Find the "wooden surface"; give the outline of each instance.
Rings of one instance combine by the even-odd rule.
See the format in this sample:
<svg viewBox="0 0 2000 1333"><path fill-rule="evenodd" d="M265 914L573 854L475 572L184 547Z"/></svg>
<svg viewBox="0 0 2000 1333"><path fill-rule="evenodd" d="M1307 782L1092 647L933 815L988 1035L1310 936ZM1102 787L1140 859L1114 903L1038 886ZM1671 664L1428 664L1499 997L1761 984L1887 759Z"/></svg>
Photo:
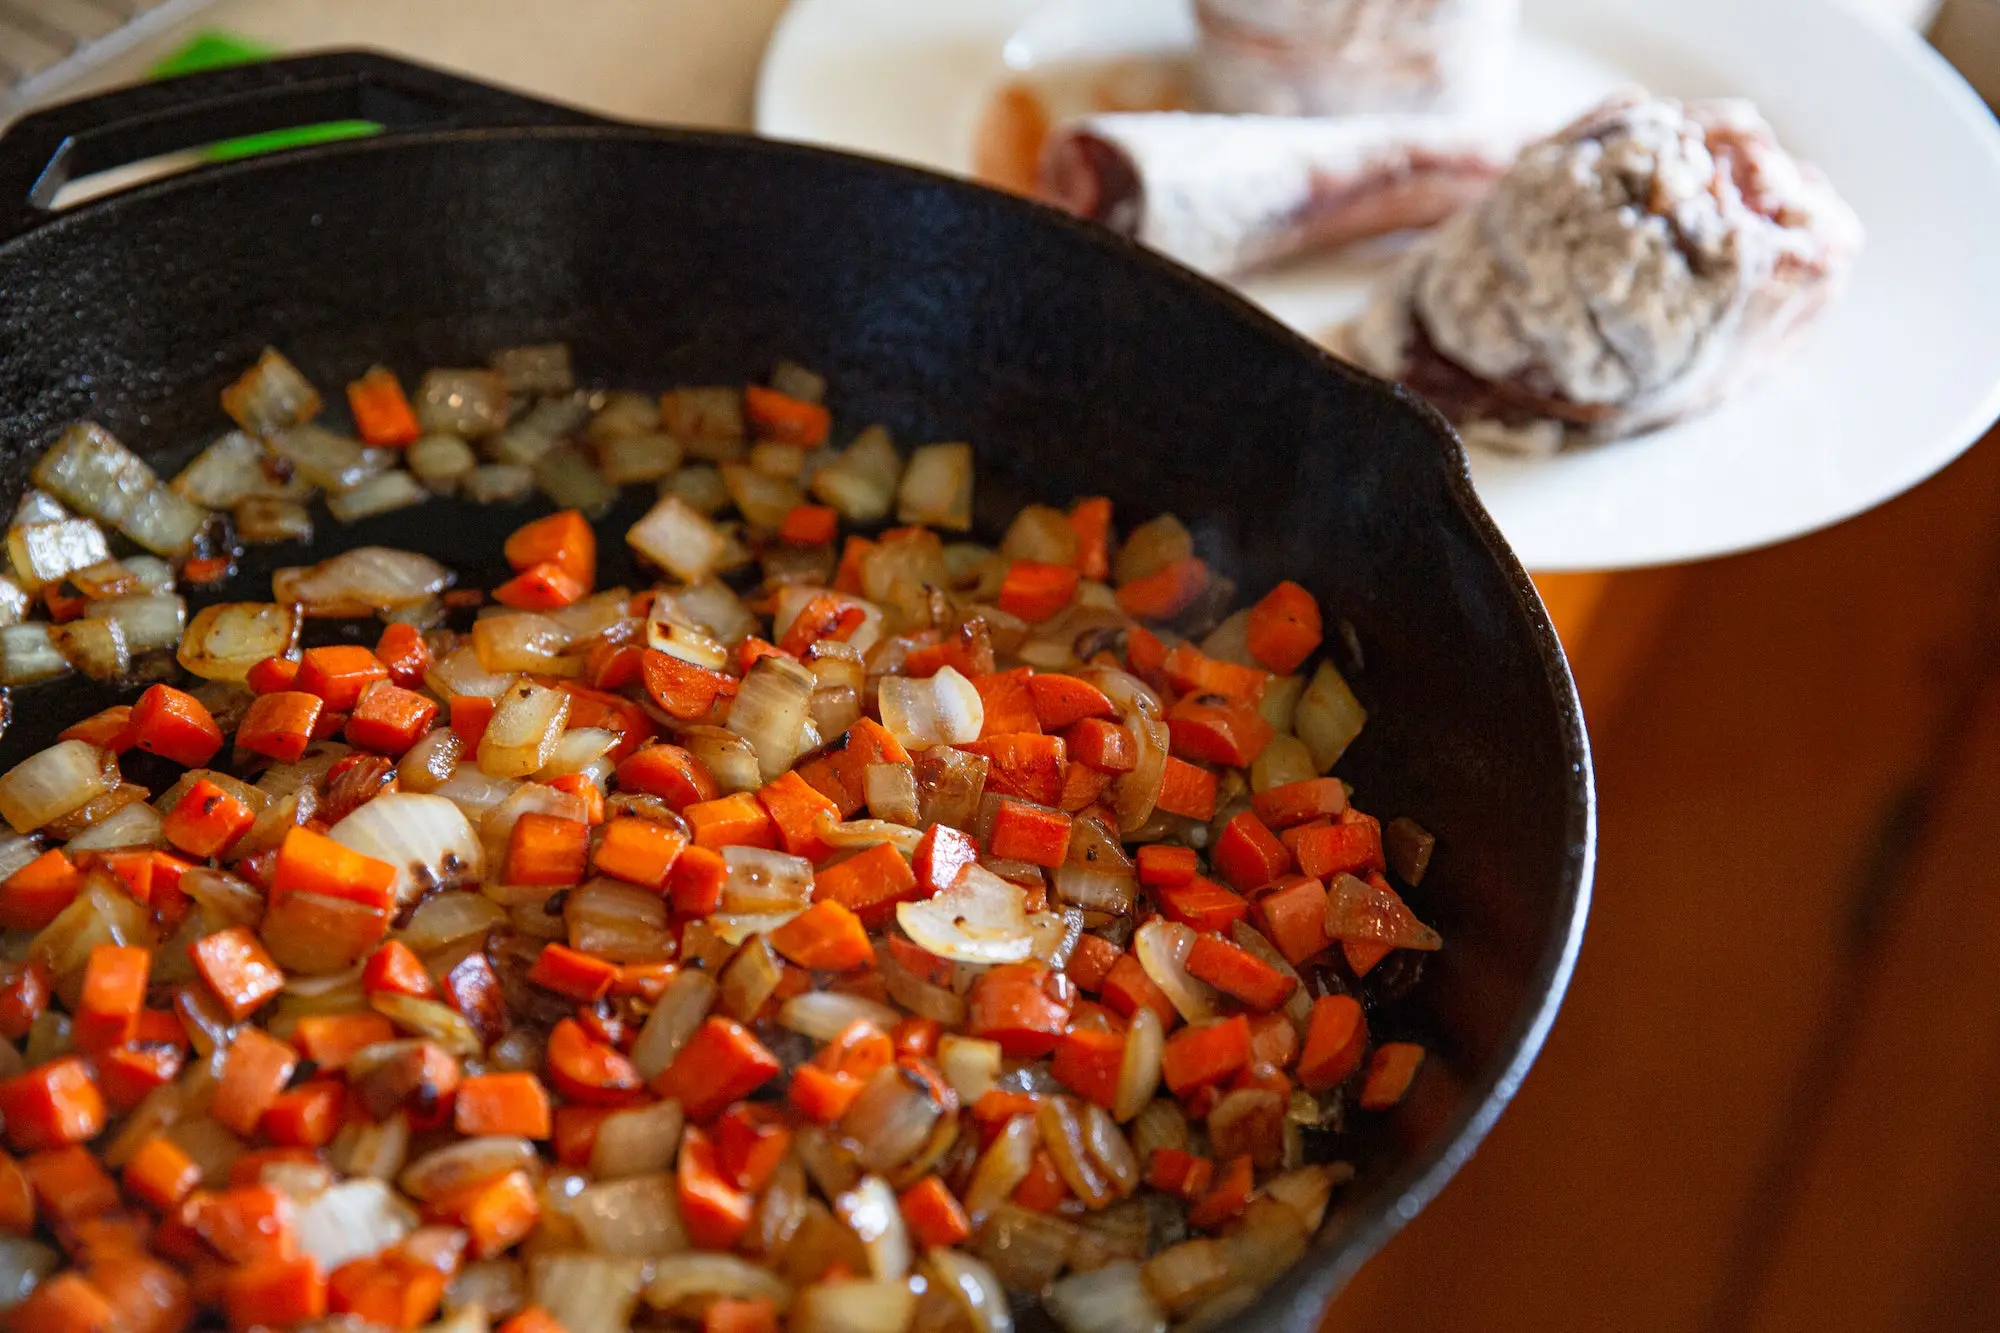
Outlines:
<svg viewBox="0 0 2000 1333"><path fill-rule="evenodd" d="M1569 1001L1537 1068L1487 1144L1438 1201L1364 1271L1327 1320L1328 1333L1367 1329L1821 1331L2000 1328L2000 1145L1991 1109L2000 1095L2000 871L1984 847L2000 801L2000 438L1991 438L1935 480L1873 514L1787 546L1670 572L1544 580L1552 609L1574 639L1598 767L1602 834L1593 918Z"/></svg>

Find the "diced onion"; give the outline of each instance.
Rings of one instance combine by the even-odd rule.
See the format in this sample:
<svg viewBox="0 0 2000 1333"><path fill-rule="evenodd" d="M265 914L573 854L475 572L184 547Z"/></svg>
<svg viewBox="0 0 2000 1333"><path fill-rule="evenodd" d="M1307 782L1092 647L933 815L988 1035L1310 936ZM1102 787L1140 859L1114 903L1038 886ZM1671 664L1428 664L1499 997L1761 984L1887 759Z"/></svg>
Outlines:
<svg viewBox="0 0 2000 1333"><path fill-rule="evenodd" d="M400 1029L435 1043L462 1059L476 1057L484 1052L484 1043L466 1018L454 1009L440 1002L392 992L379 991L370 996L370 1006Z"/></svg>
<svg viewBox="0 0 2000 1333"><path fill-rule="evenodd" d="M330 1272L346 1262L376 1254L402 1241L418 1224L417 1214L380 1180L365 1179L342 1182L325 1189L295 1212L295 1231L299 1252L317 1260L323 1272Z"/></svg>
<svg viewBox="0 0 2000 1333"><path fill-rule="evenodd" d="M442 432L472 439L498 430L507 423L510 400L507 381L497 372L474 369L433 369L423 376L413 405L420 425L426 432Z"/></svg>
<svg viewBox="0 0 2000 1333"><path fill-rule="evenodd" d="M748 740L724 728L704 725L685 728L679 739L681 743L712 775L723 793L754 791L763 784L762 770L756 752Z"/></svg>
<svg viewBox="0 0 2000 1333"><path fill-rule="evenodd" d="M855 524L873 524L889 516L903 464L886 429L873 425L862 432L840 456L814 473L810 486L815 496L840 512L843 517Z"/></svg>
<svg viewBox="0 0 2000 1333"><path fill-rule="evenodd" d="M908 1275L912 1258L912 1248L908 1229L900 1210L895 1192L878 1176L864 1176L851 1190L833 1199L835 1214L861 1242L868 1257L870 1273L877 1281L898 1282Z"/></svg>
<svg viewBox="0 0 2000 1333"><path fill-rule="evenodd" d="M779 1025L820 1042L828 1042L837 1037L854 1021L868 1021L887 1033L901 1020L895 1009L864 997L833 991L803 992L786 1000L776 1014Z"/></svg>
<svg viewBox="0 0 2000 1333"><path fill-rule="evenodd" d="M915 750L966 743L978 738L984 723L984 704L974 686L955 669L947 665L927 680L892 676L881 679L878 702L883 724L907 748Z"/></svg>
<svg viewBox="0 0 2000 1333"><path fill-rule="evenodd" d="M448 727L437 727L420 738L397 763L398 784L403 791L421 794L432 793L452 776L457 769L464 747L462 738Z"/></svg>
<svg viewBox="0 0 2000 1333"><path fill-rule="evenodd" d="M72 425L34 465L34 483L82 513L112 526L121 525L135 510L144 497L159 486L153 469L97 423L85 421Z"/></svg>
<svg viewBox="0 0 2000 1333"><path fill-rule="evenodd" d="M817 827L823 841L835 848L864 848L885 843L894 846L906 858L913 857L923 835L917 828L875 819L867 819L836 822L824 817Z"/></svg>
<svg viewBox="0 0 2000 1333"><path fill-rule="evenodd" d="M134 655L176 647L181 639L186 619L186 605L182 597L167 595L130 595L93 602L84 612L85 618L110 620L119 624L130 652Z"/></svg>
<svg viewBox="0 0 2000 1333"><path fill-rule="evenodd" d="M728 873L721 896L721 911L730 914L759 914L801 910L809 904L814 868L809 860L770 849L745 846L730 846L722 850Z"/></svg>
<svg viewBox="0 0 2000 1333"><path fill-rule="evenodd" d="M683 456L682 446L671 437L658 431L644 431L607 440L598 445L597 456L599 467L606 481L618 487L638 482L656 481L671 474L680 466Z"/></svg>
<svg viewBox="0 0 2000 1333"><path fill-rule="evenodd" d="M1120 830L1129 834L1144 826L1157 805L1164 778L1169 739L1158 699L1145 685L1127 673L1114 668L1089 667L1078 674L1102 691L1119 710L1124 724L1135 738L1137 757L1135 769L1118 777L1112 785L1113 805L1119 817Z"/></svg>
<svg viewBox="0 0 2000 1333"><path fill-rule="evenodd" d="M198 505L211 510L228 510L246 498L263 493L269 484L264 470L266 451L260 440L238 429L214 440L169 483L171 489Z"/></svg>
<svg viewBox="0 0 2000 1333"><path fill-rule="evenodd" d="M1191 1023L1205 1021L1218 1015L1218 999L1214 989L1187 971L1185 961L1194 943L1194 933L1188 926L1155 917L1138 928L1134 935L1133 951L1150 979L1164 992L1184 1019Z"/></svg>
<svg viewBox="0 0 2000 1333"><path fill-rule="evenodd" d="M11 1309L26 1299L40 1282L54 1272L64 1261L57 1251L37 1241L21 1236L0 1236L0 1312Z"/></svg>
<svg viewBox="0 0 2000 1333"><path fill-rule="evenodd" d="M328 496L327 505L334 518L341 522L349 522L421 503L430 497L430 493L410 472L391 468L348 489Z"/></svg>
<svg viewBox="0 0 2000 1333"><path fill-rule="evenodd" d="M1042 1099L1036 1112L1042 1140L1065 1184L1090 1209L1102 1208L1116 1197L1116 1191L1108 1175L1098 1164L1087 1143L1084 1117L1076 1099L1065 1095L1054 1095Z"/></svg>
<svg viewBox="0 0 2000 1333"><path fill-rule="evenodd" d="M366 802L333 826L328 835L336 842L395 867L397 874L392 887L398 901L407 905L435 887L478 881L483 876L484 858L481 844L465 814L449 799L433 794L389 792Z"/></svg>
<svg viewBox="0 0 2000 1333"><path fill-rule="evenodd" d="M437 894L420 902L398 937L410 948L422 955L474 937L480 937L506 918L506 909L480 893L460 891Z"/></svg>
<svg viewBox="0 0 2000 1333"><path fill-rule="evenodd" d="M1014 1322L1003 1284L988 1264L959 1249L935 1248L927 1252L919 1269L926 1283L925 1307L934 1299L943 1302L952 1313L942 1321L941 1327L966 1326L974 1333L1012 1333Z"/></svg>
<svg viewBox="0 0 2000 1333"><path fill-rule="evenodd" d="M1000 1280L1012 1289L1038 1292L1054 1279L1067 1261L1079 1235L1078 1227L1062 1219L1003 1202L994 1209L991 1219L977 1236L977 1253L991 1264Z"/></svg>
<svg viewBox="0 0 2000 1333"><path fill-rule="evenodd" d="M627 532L627 542L641 555L688 583L697 583L720 568L727 543L725 535L699 511L677 495L665 496Z"/></svg>
<svg viewBox="0 0 2000 1333"><path fill-rule="evenodd" d="M999 553L1009 561L1026 560L1063 565L1076 565L1077 533L1064 512L1045 505L1028 505L1017 512L1001 541Z"/></svg>
<svg viewBox="0 0 2000 1333"><path fill-rule="evenodd" d="M763 472L744 464L724 462L720 470L732 501L752 528L776 531L790 510L803 502L804 496L795 482Z"/></svg>
<svg viewBox="0 0 2000 1333"><path fill-rule="evenodd" d="M1309 749L1314 767L1322 774L1328 772L1364 727L1366 713L1339 672L1328 662L1322 661L1299 701L1293 717L1294 730Z"/></svg>
<svg viewBox="0 0 2000 1333"><path fill-rule="evenodd" d="M476 753L479 770L492 776L523 777L543 768L552 756L570 712L571 696L564 690L523 681L516 684L497 703Z"/></svg>
<svg viewBox="0 0 2000 1333"><path fill-rule="evenodd" d="M569 647L573 636L567 628L550 617L530 612L512 612L481 617L475 622L472 633L472 646L479 665L490 674L528 672L564 675L575 675L578 669L573 664L564 669L559 660Z"/></svg>
<svg viewBox="0 0 2000 1333"><path fill-rule="evenodd" d="M897 920L911 940L933 955L957 962L991 964L1022 962L1032 954L1034 943L1021 889L977 865L968 866L954 885L927 900L897 904Z"/></svg>
<svg viewBox="0 0 2000 1333"><path fill-rule="evenodd" d="M71 854L89 850L141 847L165 847L162 814L141 800L126 805L97 821L65 845L65 851Z"/></svg>
<svg viewBox="0 0 2000 1333"><path fill-rule="evenodd" d="M476 764L458 764L450 778L436 786L429 794L447 798L459 807L469 820L480 820L483 835L485 817L501 805L524 784L515 779L494 777L481 772Z"/></svg>
<svg viewBox="0 0 2000 1333"><path fill-rule="evenodd" d="M1123 1123L1131 1120L1152 1101L1159 1085L1164 1041L1163 1026L1156 1011L1142 1005L1134 1013L1126 1035L1126 1042L1115 1092L1113 1114L1118 1122Z"/></svg>
<svg viewBox="0 0 2000 1333"><path fill-rule="evenodd" d="M1041 1145L1035 1116L1022 1114L1011 1118L977 1161L970 1181L963 1196L963 1203L976 1230L994 1209L1004 1204L1032 1168L1035 1150Z"/></svg>
<svg viewBox="0 0 2000 1333"><path fill-rule="evenodd" d="M115 786L119 777L115 757L81 740L62 741L27 758L0 777L0 813L18 833L28 833L80 807Z"/></svg>
<svg viewBox="0 0 2000 1333"><path fill-rule="evenodd" d="M650 1080L670 1065L710 1011L718 989L716 981L705 972L684 967L669 978L659 1001L643 1026L630 1052L632 1062L642 1077Z"/></svg>
<svg viewBox="0 0 2000 1333"><path fill-rule="evenodd" d="M1003 1054L999 1043L947 1033L941 1038L938 1053L939 1067L963 1106L969 1106L998 1084Z"/></svg>
<svg viewBox="0 0 2000 1333"><path fill-rule="evenodd" d="M1120 546L1113 564L1113 579L1120 586L1148 576L1176 561L1188 558L1193 554L1192 538L1180 520L1171 514L1163 514L1132 529Z"/></svg>
<svg viewBox="0 0 2000 1333"><path fill-rule="evenodd" d="M905 1333L917 1300L906 1282L840 1280L817 1283L797 1293L786 1324L788 1333Z"/></svg>
<svg viewBox="0 0 2000 1333"><path fill-rule="evenodd" d="M455 436L434 434L419 439L405 449L405 463L411 473L431 491L449 494L477 465L477 456L465 441Z"/></svg>
<svg viewBox="0 0 2000 1333"><path fill-rule="evenodd" d="M533 1301L566 1333L627 1333L646 1269L641 1258L612 1258L601 1255L557 1253L537 1255L531 1262L530 1291ZM635 1215L629 1232L616 1227L616 1235L637 1235L640 1219ZM672 1206L671 1186L664 1186L667 1208ZM647 1220L658 1222L657 1215Z"/></svg>
<svg viewBox="0 0 2000 1333"><path fill-rule="evenodd" d="M1143 1264L1142 1273L1145 1289L1171 1315L1178 1315L1228 1287L1231 1281L1226 1252L1218 1241L1202 1238L1181 1242L1154 1255Z"/></svg>
<svg viewBox="0 0 2000 1333"><path fill-rule="evenodd" d="M463 495L476 504L510 503L525 500L533 490L535 479L532 469L519 464L491 463L477 466L463 477L460 484Z"/></svg>
<svg viewBox="0 0 2000 1333"><path fill-rule="evenodd" d="M1059 901L1088 911L1117 916L1129 915L1134 904L1137 890L1135 874L1128 870L1100 869L1085 865L1066 864L1055 869L1053 879L1055 896Z"/></svg>
<svg viewBox="0 0 2000 1333"><path fill-rule="evenodd" d="M1251 791L1261 793L1274 787L1315 777L1319 771L1306 744L1295 736L1280 734L1274 736L1254 758L1250 771Z"/></svg>
<svg viewBox="0 0 2000 1333"><path fill-rule="evenodd" d="M356 440L312 423L272 433L267 439L271 451L290 465L298 475L314 485L333 492L351 490L385 468L392 457L387 451L367 448Z"/></svg>
<svg viewBox="0 0 2000 1333"><path fill-rule="evenodd" d="M582 402L571 397L542 401L493 437L486 445L487 455L497 462L525 465L534 465L583 424L588 415L588 407Z"/></svg>
<svg viewBox="0 0 2000 1333"><path fill-rule="evenodd" d="M842 1120L842 1132L857 1145L860 1164L869 1171L890 1171L908 1161L925 1145L943 1110L929 1092L919 1088L905 1071L894 1064L876 1070Z"/></svg>
<svg viewBox="0 0 2000 1333"><path fill-rule="evenodd" d="M37 592L47 585L61 580L74 572L108 560L110 556L105 536L96 523L85 517L49 522L14 525L8 532L8 551L17 578L26 591Z"/></svg>
<svg viewBox="0 0 2000 1333"><path fill-rule="evenodd" d="M308 617L360 617L420 603L448 588L454 579L450 571L438 562L419 553L365 545L342 553L315 566L283 568L272 575L273 594L280 603L298 603Z"/></svg>
<svg viewBox="0 0 2000 1333"><path fill-rule="evenodd" d="M648 1305L657 1310L692 1313L696 1307L711 1299L770 1300L782 1314L791 1302L791 1289L769 1269L733 1255L695 1252L661 1258L653 1266L653 1278L641 1294Z"/></svg>
<svg viewBox="0 0 2000 1333"><path fill-rule="evenodd" d="M599 1180L611 1180L672 1170L683 1128L683 1114L679 1103L669 1100L612 1112L600 1122L589 1162L591 1174Z"/></svg>
<svg viewBox="0 0 2000 1333"><path fill-rule="evenodd" d="M1069 1333L1166 1333L1167 1319L1149 1293L1138 1265L1129 1261L1113 1263L1089 1272L1073 1273L1052 1283L1044 1295L1043 1302L1050 1315Z"/></svg>
<svg viewBox="0 0 2000 1333"><path fill-rule="evenodd" d="M589 1248L599 1254L639 1258L676 1254L688 1248L688 1240L680 1219L672 1176L664 1172L595 1184L583 1190L571 1203L571 1212Z"/></svg>
<svg viewBox="0 0 2000 1333"><path fill-rule="evenodd" d="M566 343L552 343L525 345L496 351L489 359L489 364L505 381L512 392L527 394L567 394L574 388L570 349Z"/></svg>
<svg viewBox="0 0 2000 1333"><path fill-rule="evenodd" d="M1093 1162L1108 1178L1114 1191L1121 1196L1130 1196L1138 1187L1141 1177L1140 1163L1128 1141L1111 1114L1095 1103L1081 1102L1084 1131L1084 1141Z"/></svg>
<svg viewBox="0 0 2000 1333"><path fill-rule="evenodd" d="M259 435L312 419L321 409L321 398L313 386L291 362L275 349L266 347L253 367L222 392L222 407L247 431Z"/></svg>
<svg viewBox="0 0 2000 1333"><path fill-rule="evenodd" d="M884 764L869 764L864 773L865 792L869 812L874 818L912 827L919 825L921 817L914 769L906 764Z"/></svg>
<svg viewBox="0 0 2000 1333"><path fill-rule="evenodd" d="M539 457L531 467L537 485L552 504L562 508L573 508L593 518L602 514L618 499L618 490L602 476L588 456L571 444L559 444Z"/></svg>
<svg viewBox="0 0 2000 1333"><path fill-rule="evenodd" d="M1308 1233L1316 1232L1322 1223L1333 1188L1354 1176L1353 1168L1345 1163L1320 1163L1305 1166L1274 1177L1264 1187L1264 1194L1292 1208Z"/></svg>
<svg viewBox="0 0 2000 1333"><path fill-rule="evenodd" d="M71 673L72 667L58 646L54 631L56 627L44 621L29 621L0 628L0 686L23 686L57 678Z"/></svg>
<svg viewBox="0 0 2000 1333"><path fill-rule="evenodd" d="M971 527L974 474L973 446L963 443L925 445L914 451L903 474L897 491L898 519L902 524L917 524L961 532Z"/></svg>
<svg viewBox="0 0 2000 1333"><path fill-rule="evenodd" d="M798 754L813 685L812 674L799 664L785 657L767 656L758 659L744 678L729 711L726 729L748 741L757 755L763 781L773 781L790 769Z"/></svg>
<svg viewBox="0 0 2000 1333"><path fill-rule="evenodd" d="M947 1027L955 1027L963 1023L966 1012L965 1002L958 994L920 978L902 967L891 952L878 952L877 967L891 998L917 1016L935 1021Z"/></svg>

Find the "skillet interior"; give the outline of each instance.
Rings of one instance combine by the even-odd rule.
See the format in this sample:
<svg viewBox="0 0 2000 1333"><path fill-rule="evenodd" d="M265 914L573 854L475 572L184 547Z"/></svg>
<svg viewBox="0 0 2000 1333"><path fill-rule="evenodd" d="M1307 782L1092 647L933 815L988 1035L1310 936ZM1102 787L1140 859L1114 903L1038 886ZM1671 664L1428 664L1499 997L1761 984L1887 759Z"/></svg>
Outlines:
<svg viewBox="0 0 2000 1333"><path fill-rule="evenodd" d="M1581 938L1594 831L1587 747L1567 670L1533 589L1472 497L1460 452L1440 418L1396 391L1340 365L1223 291L1112 238L990 191L855 158L734 138L594 125L428 132L316 148L201 171L78 209L0 248L0 495L17 496L33 459L67 422L89 414L143 454L174 462L223 428L216 395L268 342L283 347L324 390L381 360L407 376L431 364L477 364L496 345L563 338L588 382L637 387L753 379L785 355L830 375L838 438L879 419L903 442L969 437L978 449L980 530L990 540L1019 503L1108 492L1124 525L1166 509L1190 522L1201 553L1252 591L1293 576L1354 631L1363 662L1340 656L1372 720L1339 769L1370 810L1411 815L1440 836L1439 856L1413 905L1448 941L1395 1019L1435 1048L1415 1095L1360 1146L1362 1174L1304 1261L1241 1325L1312 1330L1326 1298L1443 1183L1499 1113L1547 1030ZM485 583L504 532L540 508L486 510L436 503L344 529L324 521L318 554L369 540L430 551ZM10 767L87 706L76 689L20 692L0 763ZM302 555L279 547L237 595L262 597L261 569ZM624 551L616 520L600 530L605 552Z"/></svg>

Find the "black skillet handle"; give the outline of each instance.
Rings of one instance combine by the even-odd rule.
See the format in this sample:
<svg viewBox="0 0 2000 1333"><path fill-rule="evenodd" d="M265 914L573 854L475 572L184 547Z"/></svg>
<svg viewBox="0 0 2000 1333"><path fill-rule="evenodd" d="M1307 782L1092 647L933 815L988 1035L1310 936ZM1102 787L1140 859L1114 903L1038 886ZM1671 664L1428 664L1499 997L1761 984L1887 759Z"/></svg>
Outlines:
<svg viewBox="0 0 2000 1333"><path fill-rule="evenodd" d="M330 52L219 69L121 89L59 105L22 118L0 135L0 243L58 216L49 206L64 183L121 165L237 137L340 120L369 120L393 129L603 123L601 118L374 52L357 50Z"/></svg>

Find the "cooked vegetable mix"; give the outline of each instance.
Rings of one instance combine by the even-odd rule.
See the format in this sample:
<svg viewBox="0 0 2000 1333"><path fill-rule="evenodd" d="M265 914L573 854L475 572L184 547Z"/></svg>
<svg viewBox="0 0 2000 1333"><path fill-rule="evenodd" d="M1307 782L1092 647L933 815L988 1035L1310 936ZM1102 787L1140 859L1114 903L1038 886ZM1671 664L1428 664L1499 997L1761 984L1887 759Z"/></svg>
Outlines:
<svg viewBox="0 0 2000 1333"><path fill-rule="evenodd" d="M658 397L578 392L565 346L539 346L424 375L413 393L380 366L345 387L354 435L321 422L322 393L274 350L222 394L232 430L168 482L96 424L73 426L40 462L7 536L12 577L0 577L0 684L21 691L73 671L131 692L0 775L0 1272L0 1320L15 1333L167 1333L194 1328L620 1333L633 1327L752 1333L1012 1333L1010 1299L1035 1298L1070 1333L1136 1333L1224 1324L1301 1255L1349 1168L1328 1158L1347 1117L1394 1107L1421 1076L1422 1046L1371 1038L1370 1014L1441 940L1402 900L1430 866L1433 838L1407 818L1383 828L1330 773L1366 714L1321 647L1321 608L1289 581L1243 610L1171 514L1116 533L1108 499L1021 510L995 548L972 544L973 451L937 443L904 455L880 426L836 449L821 376L784 363L764 386L682 388ZM368 546L274 574L268 601L212 602L190 619L182 587L222 582L245 543L308 538L316 493L342 523L454 493L492 503L542 491L557 507L505 539L512 578L481 594L426 555ZM595 517L640 482L659 499L624 535L657 587L600 587ZM314 621L369 618L374 642L300 647Z"/></svg>

